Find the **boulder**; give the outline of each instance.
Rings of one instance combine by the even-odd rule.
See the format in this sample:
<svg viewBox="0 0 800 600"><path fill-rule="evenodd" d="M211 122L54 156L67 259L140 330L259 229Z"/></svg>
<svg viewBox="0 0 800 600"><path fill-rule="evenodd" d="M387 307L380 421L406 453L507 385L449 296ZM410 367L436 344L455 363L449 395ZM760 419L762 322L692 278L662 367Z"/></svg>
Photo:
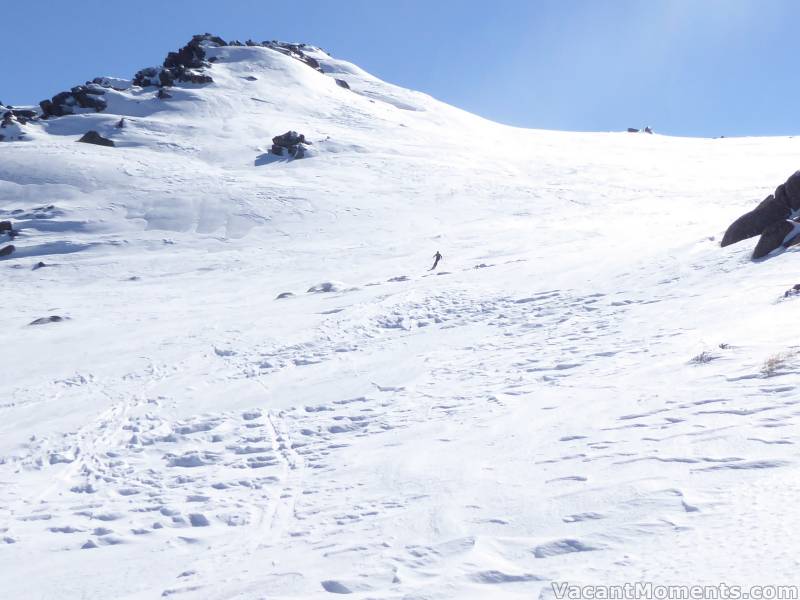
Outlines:
<svg viewBox="0 0 800 600"><path fill-rule="evenodd" d="M627 132L630 133L638 133L639 131L639 129L629 127L628 129L627 127Z"/></svg>
<svg viewBox="0 0 800 600"><path fill-rule="evenodd" d="M0 249L0 256L7 256L11 254L15 251L15 246L13 245L8 245Z"/></svg>
<svg viewBox="0 0 800 600"><path fill-rule="evenodd" d="M136 72L133 79L133 85L142 87L146 87L160 84L159 73L159 69L152 67L147 67Z"/></svg>
<svg viewBox="0 0 800 600"><path fill-rule="evenodd" d="M157 98L162 100L167 99L171 99L173 96L167 92L162 88L159 88L157 95L156 93Z"/></svg>
<svg viewBox="0 0 800 600"><path fill-rule="evenodd" d="M789 177L787 181L776 188L775 193L767 197L752 210L736 219L727 229L720 245L723 247L764 233L769 226L779 224L789 218L794 213L800 210L800 170Z"/></svg>
<svg viewBox="0 0 800 600"><path fill-rule="evenodd" d="M294 158L304 158L306 151L304 145L309 145L312 143L307 141L304 135L300 134L295 131L289 131L281 135L272 138L273 145L271 149L271 153L281 156L288 155Z"/></svg>
<svg viewBox="0 0 800 600"><path fill-rule="evenodd" d="M101 112L107 108L107 102L104 97L105 89L99 85L92 83L88 85L76 86L70 89L72 90L58 93L49 100L43 100L39 104L42 111L43 117L62 116L75 113L77 109L91 109L97 112Z"/></svg>
<svg viewBox="0 0 800 600"><path fill-rule="evenodd" d="M350 88L349 84L345 81L341 79L335 79L335 81L338 86L349 90Z"/></svg>
<svg viewBox="0 0 800 600"><path fill-rule="evenodd" d="M175 79L175 77L171 71L165 69L160 71L159 76L159 82L161 86L173 86Z"/></svg>
<svg viewBox="0 0 800 600"><path fill-rule="evenodd" d="M307 143L304 134L299 134L295 131L289 131L281 135L273 137L272 141L274 145L280 146L286 148L291 148L302 143Z"/></svg>
<svg viewBox="0 0 800 600"><path fill-rule="evenodd" d="M9 221L0 221L0 233L5 232L9 232L13 231L13 226L11 222Z"/></svg>
<svg viewBox="0 0 800 600"><path fill-rule="evenodd" d="M765 257L773 251L785 245L795 228L794 224L790 221L784 220L768 225L763 232L752 254L752 259L757 259Z"/></svg>
<svg viewBox="0 0 800 600"><path fill-rule="evenodd" d="M97 132L93 130L91 130L86 133L77 141L80 142L94 144L103 146L114 147L115 145L114 141L103 137Z"/></svg>
<svg viewBox="0 0 800 600"><path fill-rule="evenodd" d="M653 134L653 131L651 127L647 126L644 128L644 132L649 134Z"/></svg>

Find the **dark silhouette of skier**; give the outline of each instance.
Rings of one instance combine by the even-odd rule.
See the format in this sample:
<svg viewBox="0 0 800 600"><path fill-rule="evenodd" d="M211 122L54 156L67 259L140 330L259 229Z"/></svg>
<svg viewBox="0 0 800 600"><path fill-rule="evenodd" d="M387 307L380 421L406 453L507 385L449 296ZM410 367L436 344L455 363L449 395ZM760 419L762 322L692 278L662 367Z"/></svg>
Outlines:
<svg viewBox="0 0 800 600"><path fill-rule="evenodd" d="M429 269L430 271L435 270L440 260L443 258L440 252L437 250L436 254L432 257L435 259L433 266Z"/></svg>

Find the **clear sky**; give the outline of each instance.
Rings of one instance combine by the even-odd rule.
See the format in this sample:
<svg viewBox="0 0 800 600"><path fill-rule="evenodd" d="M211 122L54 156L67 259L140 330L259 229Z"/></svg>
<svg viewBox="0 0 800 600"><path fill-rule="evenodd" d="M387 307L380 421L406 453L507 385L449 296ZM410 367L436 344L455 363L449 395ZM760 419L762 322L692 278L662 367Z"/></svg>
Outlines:
<svg viewBox="0 0 800 600"><path fill-rule="evenodd" d="M499 122L533 128L603 131L650 125L660 133L695 136L800 134L799 2L792 0L315 0L300 2L268 0L78 0L40 0L4 3L1 13L5 26L0 41L0 100L8 104L31 104L98 75L132 76L139 68L160 64L167 52L183 45L195 33L208 31L227 39L281 40L312 43L389 81L425 92L447 102Z"/></svg>

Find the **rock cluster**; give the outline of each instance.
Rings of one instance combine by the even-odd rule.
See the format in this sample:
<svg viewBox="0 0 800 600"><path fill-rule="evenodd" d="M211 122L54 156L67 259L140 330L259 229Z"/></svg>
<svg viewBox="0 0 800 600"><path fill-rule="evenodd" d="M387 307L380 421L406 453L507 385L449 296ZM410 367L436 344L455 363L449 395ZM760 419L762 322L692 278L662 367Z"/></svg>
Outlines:
<svg viewBox="0 0 800 600"><path fill-rule="evenodd" d="M271 49L293 58L322 73L321 66L317 60L305 53L306 50L315 48L306 44L298 44L276 41L277 40L257 42L249 40L243 43L237 40L226 43L219 44L225 46L240 46L263 47Z"/></svg>
<svg viewBox="0 0 800 600"><path fill-rule="evenodd" d="M22 126L27 124L29 121L37 118L37 112L27 109L17 109L10 106L4 106L0 102L0 115L3 115L0 119L0 141L6 140L10 141L24 138L24 132Z"/></svg>
<svg viewBox="0 0 800 600"><path fill-rule="evenodd" d="M74 86L71 90L58 93L49 100L44 100L39 103L42 111L43 118L54 116L62 116L75 113L77 109L89 109L99 112L107 108L107 103L104 97L105 88L99 84L87 83L87 85Z"/></svg>
<svg viewBox="0 0 800 600"><path fill-rule="evenodd" d="M281 135L272 138L273 145L271 149L271 153L281 156L287 155L296 158L304 158L306 150L305 145L309 145L312 143L306 140L304 134L299 134L295 131L289 131Z"/></svg>
<svg viewBox="0 0 800 600"><path fill-rule="evenodd" d="M169 52L161 67L149 67L138 71L131 82L135 86L164 88L173 86L178 82L200 84L213 83L213 78L205 71L217 57L206 58L206 47L251 46L268 48L294 58L319 72L323 72L319 62L307 52L318 49L313 46L276 41L255 42L251 40L227 42L219 37L207 33L194 36L185 46L174 52ZM86 111L100 112L106 109L108 104L104 95L108 89L120 91L130 87L131 81L106 77L97 77L83 85L73 87L39 103L42 118L58 117ZM0 127L7 129L14 118L24 125L24 119L37 118L35 111L21 111L14 109L8 116L9 107L3 107L0 103L0 114L4 115ZM0 140L20 138L20 134L13 135L9 132L0 132ZM336 84L349 90L347 82L337 78ZM162 99L170 98L166 92L161 92L158 97Z"/></svg>
<svg viewBox="0 0 800 600"><path fill-rule="evenodd" d="M193 36L189 43L177 51L168 53L162 67L151 67L140 70L134 75L133 84L143 87L153 86L162 87L171 87L177 82L184 82L202 84L213 82L213 78L209 75L198 71L210 67L210 63L205 60L206 53L203 47L210 46L223 46L227 44L219 37L207 33Z"/></svg>

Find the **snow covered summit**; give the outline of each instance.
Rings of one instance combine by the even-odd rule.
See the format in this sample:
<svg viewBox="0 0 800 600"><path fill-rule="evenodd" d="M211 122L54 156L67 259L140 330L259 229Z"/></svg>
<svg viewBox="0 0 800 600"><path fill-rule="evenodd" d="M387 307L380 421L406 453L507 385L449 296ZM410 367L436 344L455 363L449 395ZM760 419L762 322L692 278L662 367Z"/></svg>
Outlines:
<svg viewBox="0 0 800 600"><path fill-rule="evenodd" d="M526 598L553 595L552 583L785 583L796 577L792 501L797 477L798 373L792 271L795 247L764 263L751 263L746 247L719 248L724 226L795 170L799 139L702 139L525 130L492 123L427 96L389 84L314 47L272 42L239 46L202 36L162 64L132 77L101 77L28 115L10 115L0 147L0 223L1 241L15 250L0 258L2 278L0 440L0 557L9 576L0 583L5 598L332 598ZM273 152L273 138L294 130L308 142L304 159ZM91 130L114 146L77 142Z"/></svg>

